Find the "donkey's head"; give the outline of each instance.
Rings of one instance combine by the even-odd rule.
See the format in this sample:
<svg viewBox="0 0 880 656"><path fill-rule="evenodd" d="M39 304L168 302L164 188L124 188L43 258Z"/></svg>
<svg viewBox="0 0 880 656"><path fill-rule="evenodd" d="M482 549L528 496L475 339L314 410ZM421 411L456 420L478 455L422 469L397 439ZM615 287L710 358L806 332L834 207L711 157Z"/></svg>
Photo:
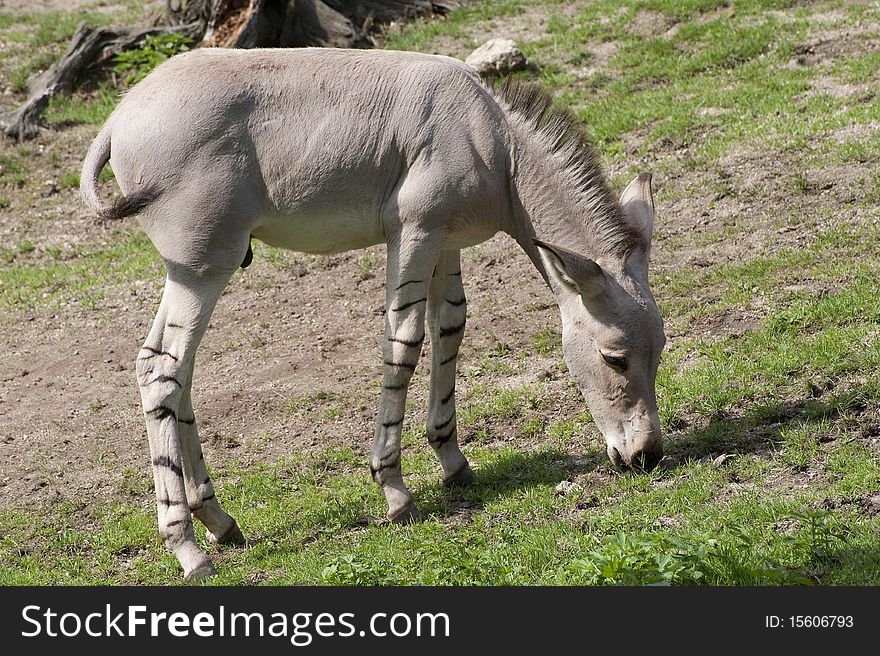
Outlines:
<svg viewBox="0 0 880 656"><path fill-rule="evenodd" d="M593 259L564 247L535 240L562 313L564 358L590 409L596 424L605 437L609 456L616 467L651 470L663 455L654 381L665 340L662 320L648 283L648 263L654 213L649 174L641 174L627 186L620 200L620 213L636 242L624 256Z"/></svg>

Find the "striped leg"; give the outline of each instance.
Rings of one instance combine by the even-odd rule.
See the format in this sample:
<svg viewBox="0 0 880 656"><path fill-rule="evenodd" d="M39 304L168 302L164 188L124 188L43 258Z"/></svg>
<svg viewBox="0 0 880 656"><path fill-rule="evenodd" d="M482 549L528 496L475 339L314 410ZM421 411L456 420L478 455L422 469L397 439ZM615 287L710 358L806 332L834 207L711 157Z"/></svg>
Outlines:
<svg viewBox="0 0 880 656"><path fill-rule="evenodd" d="M444 473L444 484L470 484L475 477L458 444L456 423L455 390L456 362L466 323L467 305L461 277L460 251L444 251L441 256L433 275L429 291L427 311L432 343L432 364L430 376L427 438L438 457Z"/></svg>
<svg viewBox="0 0 880 656"><path fill-rule="evenodd" d="M215 496L204 458L198 434L191 398L192 376L194 360L189 363L189 368L181 397L178 416L178 428L183 457L183 469L188 505L193 514L206 526L209 539L218 544L228 544L243 545L245 540L234 518L222 509Z"/></svg>
<svg viewBox="0 0 880 656"><path fill-rule="evenodd" d="M387 518L398 523L410 521L419 518L419 512L402 478L400 459L400 444L408 387L419 358L423 341L428 287L436 259L435 250L424 241L402 240L400 244L389 243L386 283L386 325L382 348L384 364L383 387L380 398L370 464L374 480L381 485L388 504Z"/></svg>
<svg viewBox="0 0 880 656"><path fill-rule="evenodd" d="M182 283L168 275L160 307L150 333L138 356L137 371L153 466L159 531L166 544L182 565L187 580L196 580L212 575L214 571L211 561L198 547L193 529L184 476L185 459L182 447L178 416L187 421L192 418L190 403L185 416L181 409L184 385L188 384L195 352L207 326L210 315L229 277L224 275L209 279L192 277Z"/></svg>

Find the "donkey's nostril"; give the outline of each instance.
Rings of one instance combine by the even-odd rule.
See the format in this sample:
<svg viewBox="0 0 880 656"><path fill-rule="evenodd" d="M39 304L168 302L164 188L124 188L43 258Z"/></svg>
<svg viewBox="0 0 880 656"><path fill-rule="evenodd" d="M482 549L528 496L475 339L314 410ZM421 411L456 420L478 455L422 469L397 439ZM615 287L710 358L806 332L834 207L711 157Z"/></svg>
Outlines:
<svg viewBox="0 0 880 656"><path fill-rule="evenodd" d="M627 470L629 468L624 459L621 455L619 451L614 447L609 447L607 450L609 457L616 469L622 472Z"/></svg>
<svg viewBox="0 0 880 656"><path fill-rule="evenodd" d="M630 463L633 468L648 472L654 469L663 457L663 450L661 446L656 448L646 449L633 453Z"/></svg>

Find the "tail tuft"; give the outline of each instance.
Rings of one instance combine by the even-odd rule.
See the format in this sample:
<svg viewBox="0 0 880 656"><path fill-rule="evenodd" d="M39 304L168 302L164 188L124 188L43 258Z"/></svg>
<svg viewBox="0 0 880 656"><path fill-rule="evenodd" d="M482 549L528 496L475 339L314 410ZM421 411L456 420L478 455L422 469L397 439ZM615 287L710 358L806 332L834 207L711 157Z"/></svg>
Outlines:
<svg viewBox="0 0 880 656"><path fill-rule="evenodd" d="M159 195L158 191L151 189L140 191L118 199L111 205L104 205L98 211L100 218L104 220L119 220L138 213L143 209L154 201Z"/></svg>

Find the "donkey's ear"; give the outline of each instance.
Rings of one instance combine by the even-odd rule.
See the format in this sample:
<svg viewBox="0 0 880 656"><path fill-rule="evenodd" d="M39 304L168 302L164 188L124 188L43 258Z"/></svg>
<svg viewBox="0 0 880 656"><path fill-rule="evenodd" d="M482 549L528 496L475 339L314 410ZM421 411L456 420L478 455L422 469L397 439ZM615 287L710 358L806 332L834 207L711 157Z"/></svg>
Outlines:
<svg viewBox="0 0 880 656"><path fill-rule="evenodd" d="M544 264L545 269L549 277L563 288L580 295L584 298L594 298L604 293L607 289L607 278L599 265L591 259L560 246L551 244L537 239L533 239Z"/></svg>
<svg viewBox="0 0 880 656"><path fill-rule="evenodd" d="M649 251L652 238L654 217L654 206L651 185L651 173L642 173L632 180L624 190L619 201L625 221L641 236L645 250Z"/></svg>

